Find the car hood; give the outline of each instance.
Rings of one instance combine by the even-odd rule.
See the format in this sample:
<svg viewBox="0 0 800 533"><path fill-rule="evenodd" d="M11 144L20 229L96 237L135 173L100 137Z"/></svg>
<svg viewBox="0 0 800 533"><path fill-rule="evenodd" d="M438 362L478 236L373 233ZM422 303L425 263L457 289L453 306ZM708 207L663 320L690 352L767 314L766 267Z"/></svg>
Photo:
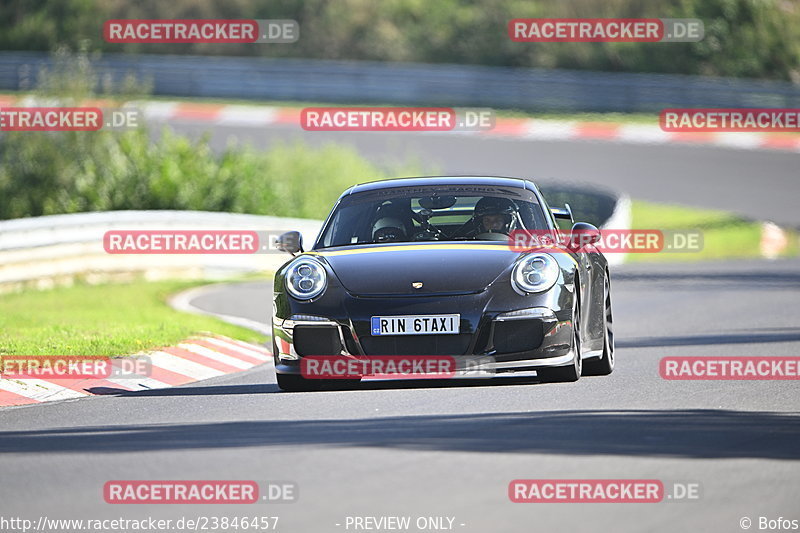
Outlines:
<svg viewBox="0 0 800 533"><path fill-rule="evenodd" d="M520 254L509 249L506 245L456 244L411 244L407 245L385 245L324 252L318 253L329 265L346 290L355 295L401 295L454 294L476 293L484 290L514 263ZM413 288L412 283L423 283L421 288Z"/></svg>

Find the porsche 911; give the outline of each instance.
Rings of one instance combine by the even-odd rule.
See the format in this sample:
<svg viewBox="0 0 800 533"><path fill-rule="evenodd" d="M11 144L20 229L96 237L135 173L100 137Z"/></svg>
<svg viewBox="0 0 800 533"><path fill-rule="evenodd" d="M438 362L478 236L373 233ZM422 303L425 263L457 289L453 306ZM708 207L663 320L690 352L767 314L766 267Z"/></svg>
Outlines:
<svg viewBox="0 0 800 533"><path fill-rule="evenodd" d="M353 186L340 195L311 249L305 252L299 232L289 232L279 237L278 248L294 255L275 275L272 324L274 361L279 388L289 391L314 389L318 384L301 373L301 360L313 356L416 356L491 357L494 374L535 371L539 381L572 382L584 375L609 375L615 367L609 267L604 255L593 246L601 234L592 224L574 223L572 232L581 232L580 242L518 251L508 243L512 232L523 230L558 233L557 218L574 222L568 205L552 209L532 180L502 177L422 177L387 180Z"/></svg>

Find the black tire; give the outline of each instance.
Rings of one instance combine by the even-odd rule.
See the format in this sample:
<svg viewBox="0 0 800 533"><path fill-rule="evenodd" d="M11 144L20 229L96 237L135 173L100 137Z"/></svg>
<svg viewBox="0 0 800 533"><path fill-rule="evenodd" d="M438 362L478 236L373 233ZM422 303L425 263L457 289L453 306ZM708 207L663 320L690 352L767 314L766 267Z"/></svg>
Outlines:
<svg viewBox="0 0 800 533"><path fill-rule="evenodd" d="M604 340L603 353L600 358L586 361L584 365L584 375L595 376L604 376L612 373L615 366L615 350L613 328L613 321L611 297L610 278L607 272L604 281Z"/></svg>
<svg viewBox="0 0 800 533"><path fill-rule="evenodd" d="M276 376L279 388L288 392L304 392L318 390L319 386L318 380L309 380L300 375L292 374L282 374L278 373Z"/></svg>
<svg viewBox="0 0 800 533"><path fill-rule="evenodd" d="M580 323L580 305L576 294L573 306L572 320L573 324L573 344L572 349L574 356L572 363L568 365L557 367L543 368L537 371L537 375L547 382L577 382L581 375L583 362L581 356Z"/></svg>

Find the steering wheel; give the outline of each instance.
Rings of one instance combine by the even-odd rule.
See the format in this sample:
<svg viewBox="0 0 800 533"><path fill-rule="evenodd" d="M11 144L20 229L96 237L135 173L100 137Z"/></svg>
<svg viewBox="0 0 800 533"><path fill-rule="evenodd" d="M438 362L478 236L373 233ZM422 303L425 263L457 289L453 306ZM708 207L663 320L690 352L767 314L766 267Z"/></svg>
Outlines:
<svg viewBox="0 0 800 533"><path fill-rule="evenodd" d="M430 217L433 215L433 211L426 208L424 208L417 212L412 211L412 218L419 223L423 230L414 235L414 240L435 240L445 235L443 231L429 222ZM428 234L432 237L427 238ZM419 236L422 238L417 238Z"/></svg>

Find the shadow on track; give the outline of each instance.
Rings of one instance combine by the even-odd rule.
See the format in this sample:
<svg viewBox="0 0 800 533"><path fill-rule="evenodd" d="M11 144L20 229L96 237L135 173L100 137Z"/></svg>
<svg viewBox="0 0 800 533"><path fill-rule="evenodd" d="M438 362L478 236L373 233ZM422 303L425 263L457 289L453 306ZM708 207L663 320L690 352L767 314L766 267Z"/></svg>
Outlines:
<svg viewBox="0 0 800 533"><path fill-rule="evenodd" d="M465 379L412 379L376 381L367 381L354 385L347 385L343 382L337 384L335 380L314 393L322 393L331 391L354 390L370 390L469 387L474 386L480 387L491 386L528 385L538 382L536 377L522 377L509 375L490 379L475 378ZM85 389L86 391L96 395L107 395L131 397L144 396L187 396L257 394L268 393L283 393L276 384L262 384L206 386L184 386L138 391L129 391L117 388L101 387Z"/></svg>
<svg viewBox="0 0 800 533"><path fill-rule="evenodd" d="M90 393L98 395L110 395L130 397L145 396L157 396L161 397L174 396L236 395L259 394L279 391L276 384L263 384L237 385L201 386L192 386L172 387L131 392L123 389L105 388L93 388L85 389Z"/></svg>
<svg viewBox="0 0 800 533"><path fill-rule="evenodd" d="M640 456L689 458L757 458L800 460L800 413L751 412L724 410L575 410L537 413L524 412L320 420L259 420L215 423L164 425L122 425L79 428L0 432L0 453L107 453L252 447L306 446L310 453L318 447L351 446L432 451L458 451L533 454Z"/></svg>
<svg viewBox="0 0 800 533"><path fill-rule="evenodd" d="M708 335L675 336L655 337L620 338L615 341L618 348L639 348L648 347L681 346L719 345L730 344L756 344L780 342L795 342L800 341L800 330L786 327L784 331L775 331L771 333L758 332L748 333L724 333Z"/></svg>

